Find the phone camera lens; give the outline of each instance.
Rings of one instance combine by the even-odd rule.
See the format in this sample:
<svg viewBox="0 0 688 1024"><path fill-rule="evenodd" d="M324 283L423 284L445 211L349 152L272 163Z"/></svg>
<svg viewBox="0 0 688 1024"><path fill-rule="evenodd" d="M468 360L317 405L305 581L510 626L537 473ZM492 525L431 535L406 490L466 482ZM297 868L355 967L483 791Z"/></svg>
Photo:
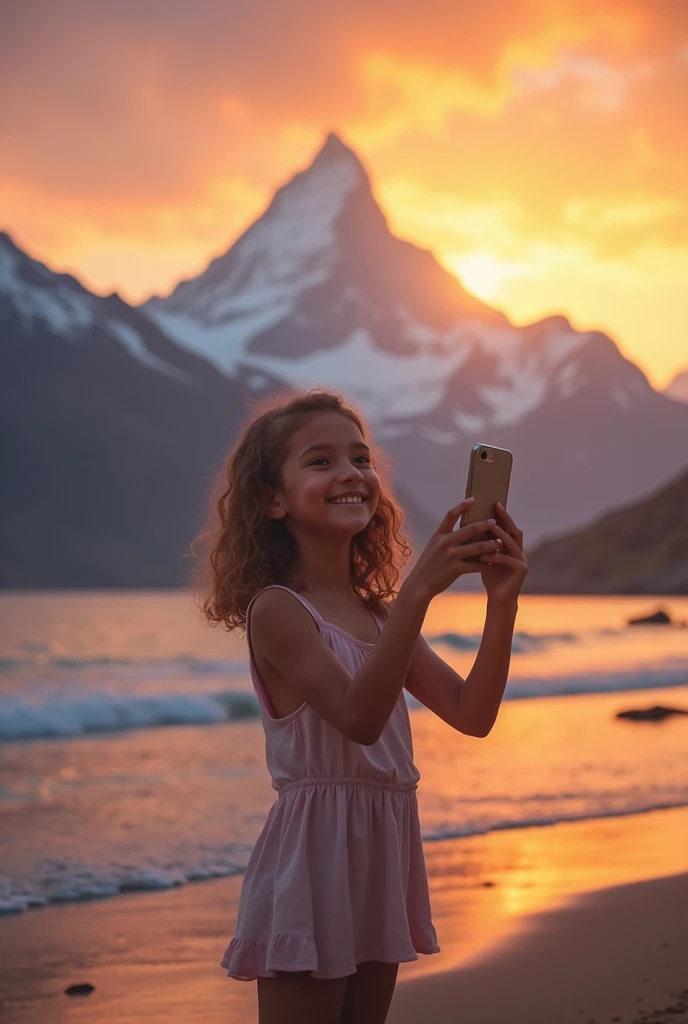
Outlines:
<svg viewBox="0 0 688 1024"><path fill-rule="evenodd" d="M483 449L483 450L480 451L480 456L481 460L483 460L487 459L487 455L488 455L487 451Z"/></svg>

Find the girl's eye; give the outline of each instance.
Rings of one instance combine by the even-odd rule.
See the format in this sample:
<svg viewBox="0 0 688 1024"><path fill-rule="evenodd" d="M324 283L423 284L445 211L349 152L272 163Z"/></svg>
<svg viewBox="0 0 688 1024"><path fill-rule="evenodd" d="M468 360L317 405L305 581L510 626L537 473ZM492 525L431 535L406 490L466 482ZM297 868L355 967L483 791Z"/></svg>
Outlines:
<svg viewBox="0 0 688 1024"><path fill-rule="evenodd" d="M328 460L324 457L318 457L310 461L307 465L312 466L327 464ZM370 457L366 455L363 455L355 457L354 461L358 461L362 460L366 464L370 464Z"/></svg>

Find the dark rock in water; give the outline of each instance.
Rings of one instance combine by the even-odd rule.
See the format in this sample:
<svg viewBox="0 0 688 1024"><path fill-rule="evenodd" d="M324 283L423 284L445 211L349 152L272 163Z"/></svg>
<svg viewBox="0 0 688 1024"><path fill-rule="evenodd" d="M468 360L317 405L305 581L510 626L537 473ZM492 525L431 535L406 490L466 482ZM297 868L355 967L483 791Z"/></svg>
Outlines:
<svg viewBox="0 0 688 1024"><path fill-rule="evenodd" d="M629 625L649 624L664 625L671 625L671 619L667 612L660 608L658 611L650 615L628 620Z"/></svg>
<svg viewBox="0 0 688 1024"><path fill-rule="evenodd" d="M89 983L78 983L69 986L64 990L66 995L67 994L71 996L78 995L90 995L95 990L95 986Z"/></svg>
<svg viewBox="0 0 688 1024"><path fill-rule="evenodd" d="M672 715L688 715L688 710L658 706L642 709L633 709L626 711L618 712L616 717L627 719L634 721L660 721Z"/></svg>

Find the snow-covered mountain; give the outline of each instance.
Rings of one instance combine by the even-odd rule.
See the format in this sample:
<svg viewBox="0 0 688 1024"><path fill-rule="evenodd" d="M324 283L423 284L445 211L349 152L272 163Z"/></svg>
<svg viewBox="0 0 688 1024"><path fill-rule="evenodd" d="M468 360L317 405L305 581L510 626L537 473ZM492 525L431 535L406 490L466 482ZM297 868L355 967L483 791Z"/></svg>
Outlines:
<svg viewBox="0 0 688 1024"><path fill-rule="evenodd" d="M0 302L2 306L3 340L7 341L13 329L29 334L45 332L83 350L83 346L105 346L125 352L143 366L191 387L199 386L201 380L215 375L208 367L207 361L188 355L187 350L171 341L150 319L124 301L115 293L105 298L94 295L71 275L54 272L22 251L6 232L0 232ZM267 378L253 376L250 382L243 381L251 392L269 391L277 383Z"/></svg>
<svg viewBox="0 0 688 1024"><path fill-rule="evenodd" d="M201 507L212 475L245 412L242 383L226 378L207 362L176 346L148 319L116 296L97 298L70 275L56 274L21 251L8 236L0 233L0 418L3 442L0 452L1 495L0 585L27 587L74 586L160 586L184 579L188 568L180 559L200 519Z"/></svg>
<svg viewBox="0 0 688 1024"><path fill-rule="evenodd" d="M463 493L468 451L478 440L507 446L515 453L512 506L531 540L576 526L606 509L634 499L673 476L684 464L688 427L688 410L653 390L639 369L621 356L613 342L602 333L576 331L564 317L555 317L521 328L471 295L428 252L392 236L357 155L332 134L311 165L278 191L266 212L197 278L180 283L168 298L152 298L142 308L178 345L210 361L221 373L278 377L295 386L335 386L362 407L374 426L375 435L393 454L397 480L436 518Z"/></svg>
<svg viewBox="0 0 688 1024"><path fill-rule="evenodd" d="M463 495L468 451L479 440L511 448L515 458L510 506L530 542L575 528L666 483L683 468L688 440L688 404L653 390L639 369L621 356L613 341L598 332L578 332L561 316L520 328L474 297L427 252L392 236L359 159L332 135L312 164L278 192L261 218L199 277L180 284L170 296L134 309L116 295L96 297L70 275L56 274L21 251L7 235L0 234L0 422L4 444L0 451L1 496L0 586L162 586L187 577L182 555L199 524L211 480L246 411L246 395L263 396L285 386L333 386L359 404L370 419L375 437L392 454L396 486L417 543L424 539L442 512Z"/></svg>
<svg viewBox="0 0 688 1024"><path fill-rule="evenodd" d="M368 178L357 156L332 134L310 167L277 192L263 216L222 256L214 260L199 278L181 283L167 299L151 298L142 308L181 345L207 358L223 372L268 371L300 387L305 384L338 384L379 424L388 418L408 418L434 409L443 394L445 380L468 360L482 334L496 342L508 323L504 317L472 296L426 252L393 237L373 196Z"/></svg>
<svg viewBox="0 0 688 1024"><path fill-rule="evenodd" d="M147 317L114 294L104 299L92 294L73 277L55 273L20 250L7 235L0 233L0 474L3 484L0 494L0 587L165 586L187 579L189 564L181 558L202 519L212 479L246 414L246 396L262 398L285 383L261 373L222 374L209 362L175 344ZM402 495L412 533L426 534L432 526L411 495Z"/></svg>
<svg viewBox="0 0 688 1024"><path fill-rule="evenodd" d="M665 395L677 401L688 402L688 368L676 374L676 375L663 391Z"/></svg>

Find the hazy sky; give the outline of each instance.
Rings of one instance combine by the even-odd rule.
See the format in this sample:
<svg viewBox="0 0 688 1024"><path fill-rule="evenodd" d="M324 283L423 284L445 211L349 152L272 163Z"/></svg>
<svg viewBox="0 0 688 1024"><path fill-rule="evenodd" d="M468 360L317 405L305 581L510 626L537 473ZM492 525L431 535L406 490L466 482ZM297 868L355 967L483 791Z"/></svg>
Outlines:
<svg viewBox="0 0 688 1024"><path fill-rule="evenodd" d="M472 290L521 324L555 311L567 314L577 328L602 327L659 387L688 362L688 0L413 0L111 0L21 0L0 12L0 222L28 252L56 269L72 271L97 292L117 291L137 302L204 268L265 207L275 187L309 162L331 128L356 149L371 175L376 194L395 232L431 250Z"/></svg>

